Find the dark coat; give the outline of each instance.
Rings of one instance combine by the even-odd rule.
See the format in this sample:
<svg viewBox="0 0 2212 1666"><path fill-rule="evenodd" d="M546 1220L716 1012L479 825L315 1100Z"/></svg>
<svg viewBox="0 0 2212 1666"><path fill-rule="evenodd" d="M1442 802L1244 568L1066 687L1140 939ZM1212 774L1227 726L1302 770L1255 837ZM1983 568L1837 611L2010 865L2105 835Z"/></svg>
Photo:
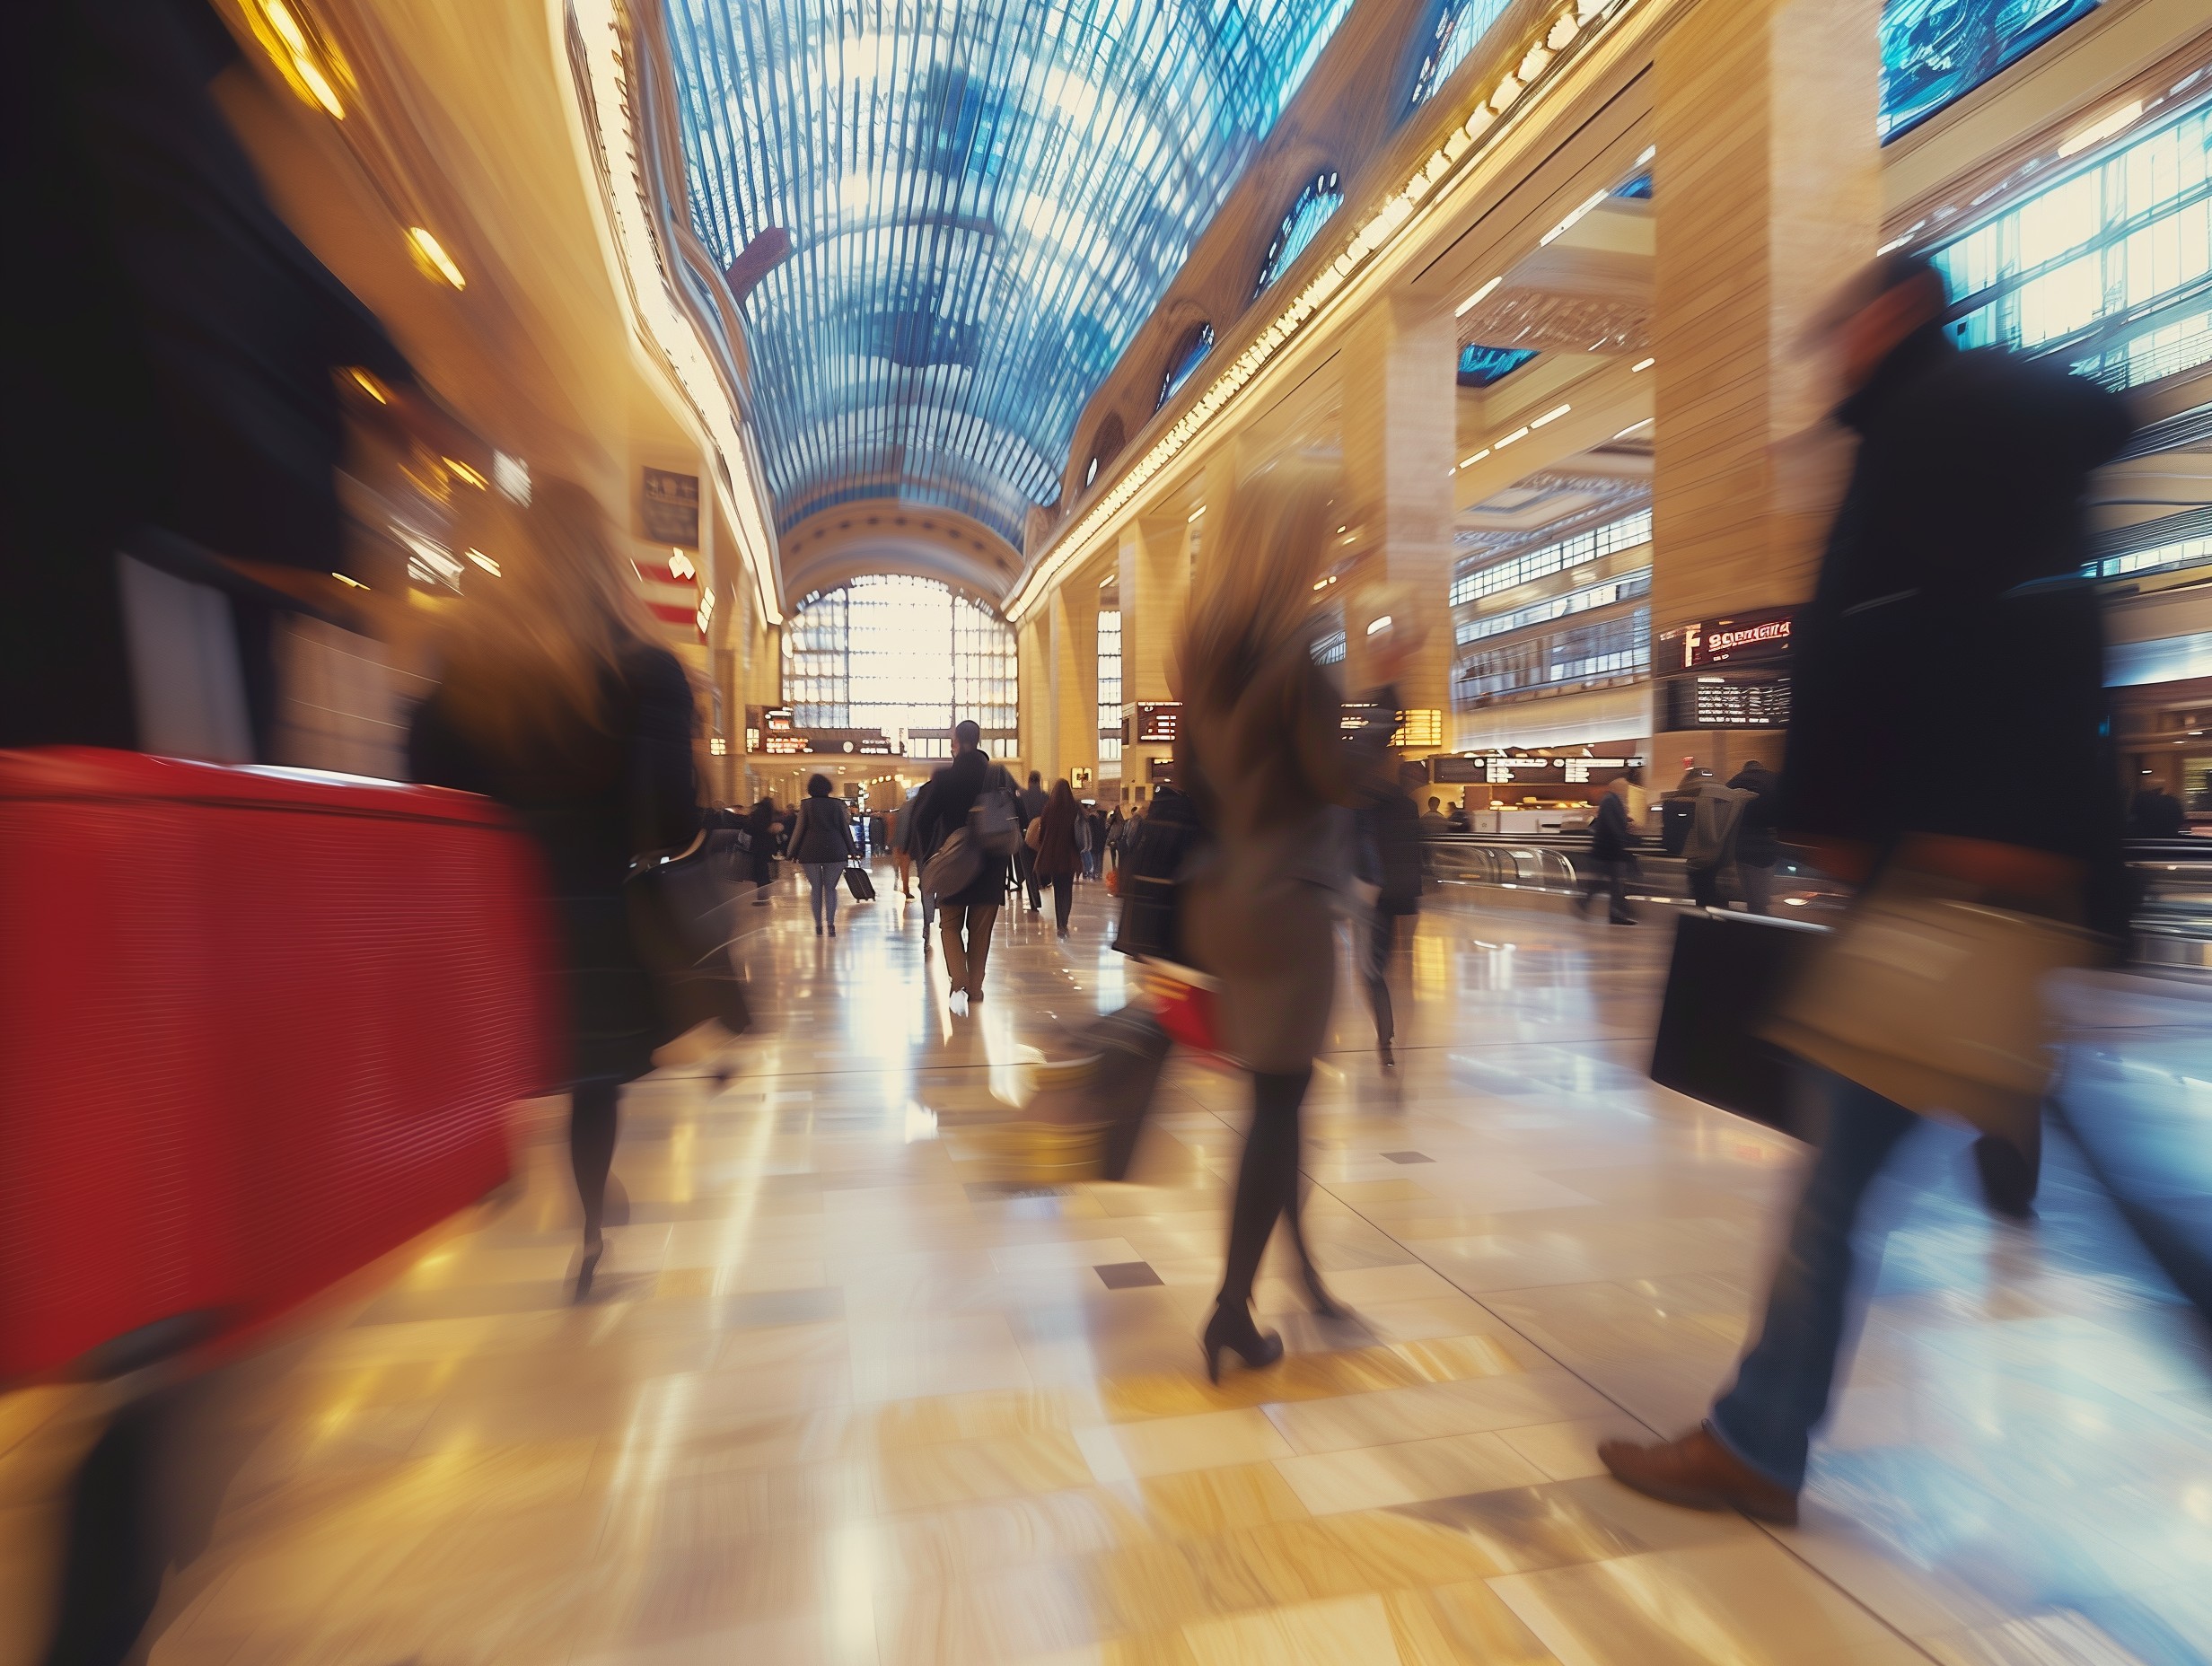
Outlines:
<svg viewBox="0 0 2212 1666"><path fill-rule="evenodd" d="M1727 784L1731 789L1751 794L1742 802L1735 830L1735 855L1738 862L1769 867L1778 861L1780 851L1777 793L1778 779L1760 764L1749 765Z"/></svg>
<svg viewBox="0 0 2212 1666"><path fill-rule="evenodd" d="M771 808L764 801L747 814L746 821L750 845L749 858L752 881L757 885L771 884L774 880L777 852L777 820Z"/></svg>
<svg viewBox="0 0 2212 1666"><path fill-rule="evenodd" d="M566 974L572 1081L629 1081L649 1070L658 1027L654 988L632 943L622 887L629 864L639 852L686 845L698 829L699 816L692 747L697 712L689 681L672 653L641 643L607 683L605 731L583 727L541 739L522 758L488 758L454 727L435 693L417 710L410 734L410 774L419 782L483 794L509 805L544 851Z"/></svg>
<svg viewBox="0 0 2212 1666"><path fill-rule="evenodd" d="M1004 769L979 750L960 753L951 763L934 773L928 786L922 836L926 851L933 855L952 832L966 826L972 809L982 794L994 784L1012 791L1011 779ZM984 855L977 878L961 890L939 899L939 906L955 908L997 907L1003 903L1010 856Z"/></svg>
<svg viewBox="0 0 2212 1666"><path fill-rule="evenodd" d="M1592 856L1594 862L1610 864L1626 860L1633 854L1634 841L1622 796L1609 791L1601 796L1592 825Z"/></svg>
<svg viewBox="0 0 2212 1666"><path fill-rule="evenodd" d="M1375 907L1379 913L1394 916L1412 915L1418 912L1422 888L1424 820L1411 797L1393 785L1380 790L1358 813L1358 832L1365 878L1380 887Z"/></svg>
<svg viewBox="0 0 2212 1666"><path fill-rule="evenodd" d="M830 796L808 796L794 812L789 855L792 860L803 864L842 864L856 853L844 802Z"/></svg>
<svg viewBox="0 0 2212 1666"><path fill-rule="evenodd" d="M2096 597L2086 583L2017 587L2077 571L2087 558L2081 504L2087 473L2112 457L2130 432L2126 409L2111 393L2054 364L1986 350L1962 353L1933 325L1900 345L1837 415L1861 437L1850 482L1834 521L1813 601L1795 622L1792 717L1776 816L1784 833L1859 840L1883 850L1911 831L2003 842L2104 864L2117 859L2120 799L2105 751L2102 634ZM1972 737L1972 767L1934 740L1937 731Z"/></svg>

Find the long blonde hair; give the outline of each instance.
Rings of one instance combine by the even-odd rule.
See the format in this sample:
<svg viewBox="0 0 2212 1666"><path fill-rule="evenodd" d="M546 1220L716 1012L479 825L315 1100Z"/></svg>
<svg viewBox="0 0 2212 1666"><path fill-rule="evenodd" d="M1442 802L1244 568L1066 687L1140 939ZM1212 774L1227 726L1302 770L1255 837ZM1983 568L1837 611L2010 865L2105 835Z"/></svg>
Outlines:
<svg viewBox="0 0 2212 1666"><path fill-rule="evenodd" d="M602 732L609 728L608 691L625 658L656 637L654 623L629 581L628 567L614 551L605 514L595 496L574 481L550 478L537 482L530 505L520 508L496 494L483 494L461 528L465 546L494 560L499 575L482 574L446 634L443 701L457 728L486 750L512 758L531 750L531 743L574 732L577 725Z"/></svg>

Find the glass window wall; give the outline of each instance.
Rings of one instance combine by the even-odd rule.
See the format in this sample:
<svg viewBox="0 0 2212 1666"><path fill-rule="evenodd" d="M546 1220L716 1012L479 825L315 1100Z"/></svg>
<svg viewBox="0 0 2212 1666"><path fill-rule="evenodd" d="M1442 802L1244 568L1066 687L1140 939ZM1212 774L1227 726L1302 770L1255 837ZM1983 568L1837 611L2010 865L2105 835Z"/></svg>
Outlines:
<svg viewBox="0 0 2212 1666"><path fill-rule="evenodd" d="M806 599L785 629L785 695L800 728L880 729L916 756L945 755L944 736L956 723L972 718L984 729L986 749L1000 750L1015 739L1018 725L1016 645L1014 631L989 609L932 579L884 574L856 578L847 585Z"/></svg>
<svg viewBox="0 0 2212 1666"><path fill-rule="evenodd" d="M1122 755L1122 704L1121 613L1118 607L1100 609L1096 634L1098 752L1101 766L1119 762Z"/></svg>

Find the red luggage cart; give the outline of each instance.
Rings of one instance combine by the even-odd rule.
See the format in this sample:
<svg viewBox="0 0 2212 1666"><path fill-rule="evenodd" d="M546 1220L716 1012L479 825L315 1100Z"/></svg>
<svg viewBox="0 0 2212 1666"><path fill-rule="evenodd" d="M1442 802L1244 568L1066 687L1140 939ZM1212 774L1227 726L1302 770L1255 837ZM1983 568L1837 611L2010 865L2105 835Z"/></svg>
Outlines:
<svg viewBox="0 0 2212 1666"><path fill-rule="evenodd" d="M182 1323L205 1334L250 1327L317 1293L496 1187L510 1171L509 1107L552 1078L546 925L535 847L492 803L463 794L294 771L233 768L86 748L0 752L0 1383L83 1366L125 1339Z"/></svg>

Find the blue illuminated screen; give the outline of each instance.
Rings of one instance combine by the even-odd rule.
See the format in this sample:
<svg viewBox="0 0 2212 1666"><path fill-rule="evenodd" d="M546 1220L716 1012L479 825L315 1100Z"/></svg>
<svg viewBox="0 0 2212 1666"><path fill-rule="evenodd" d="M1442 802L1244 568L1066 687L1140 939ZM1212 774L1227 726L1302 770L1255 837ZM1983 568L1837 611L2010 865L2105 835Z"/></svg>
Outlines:
<svg viewBox="0 0 2212 1666"><path fill-rule="evenodd" d="M1501 347L1470 343L1462 349L1457 369L1457 380L1460 385L1475 388L1487 388L1499 381L1538 356L1537 350L1519 347Z"/></svg>
<svg viewBox="0 0 2212 1666"><path fill-rule="evenodd" d="M1894 137L1952 103L2096 8L2102 0L1885 0L1882 20L1883 83L1878 129L1883 140Z"/></svg>

